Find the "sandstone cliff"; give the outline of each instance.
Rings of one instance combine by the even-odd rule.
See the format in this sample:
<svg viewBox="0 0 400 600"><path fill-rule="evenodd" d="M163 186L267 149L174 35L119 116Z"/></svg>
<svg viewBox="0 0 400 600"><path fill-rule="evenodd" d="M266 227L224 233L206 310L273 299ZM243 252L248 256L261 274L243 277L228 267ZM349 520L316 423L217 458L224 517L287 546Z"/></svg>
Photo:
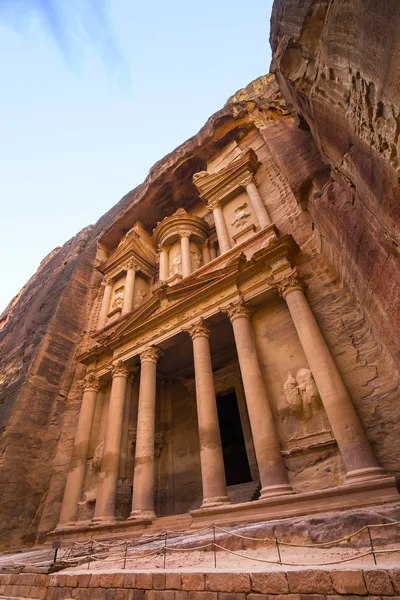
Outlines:
<svg viewBox="0 0 400 600"><path fill-rule="evenodd" d="M322 189L311 175L298 182L298 199L311 212L327 243L334 263L362 305L380 341L384 341L397 362L400 357L400 293L399 243L400 239L399 135L400 131L400 6L397 0L378 2L370 0L274 0L271 22L272 69L276 74L283 97L297 110L299 123L304 138L309 131L322 159L329 169L329 176Z"/></svg>

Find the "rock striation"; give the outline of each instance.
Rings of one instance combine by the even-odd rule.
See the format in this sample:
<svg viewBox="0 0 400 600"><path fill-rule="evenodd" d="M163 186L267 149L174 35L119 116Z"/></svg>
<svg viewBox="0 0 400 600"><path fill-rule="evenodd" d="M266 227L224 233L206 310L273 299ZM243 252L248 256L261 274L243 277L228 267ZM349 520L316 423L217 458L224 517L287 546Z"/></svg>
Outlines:
<svg viewBox="0 0 400 600"><path fill-rule="evenodd" d="M270 40L273 53L272 70L276 75L283 98L296 110L299 128L312 139L327 169L325 182L319 187L311 174L298 183L298 199L310 211L324 238L335 266L357 298L381 341L385 342L397 365L400 357L399 332L400 297L398 292L400 281L399 257L400 241L400 166L399 162L400 104L400 42L398 34L400 22L400 6L396 0L379 3L369 0L275 0L272 11Z"/></svg>

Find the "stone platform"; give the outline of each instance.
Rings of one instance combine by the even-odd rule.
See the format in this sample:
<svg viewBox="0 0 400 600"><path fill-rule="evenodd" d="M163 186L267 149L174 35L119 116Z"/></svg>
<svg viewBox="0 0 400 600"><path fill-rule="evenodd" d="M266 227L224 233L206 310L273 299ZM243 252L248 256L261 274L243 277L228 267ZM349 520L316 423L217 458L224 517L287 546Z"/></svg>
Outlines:
<svg viewBox="0 0 400 600"><path fill-rule="evenodd" d="M400 496L396 488L394 477L384 477L358 483L354 483L333 488L270 498L245 503L229 504L191 511L191 513L158 518L153 521L122 521L105 524L80 524L75 527L55 530L49 534L50 538L56 538L68 541L95 536L97 539L130 535L132 539L143 534L150 534L165 530L178 531L200 528L211 524L222 525L236 525L281 519L288 519L301 516L358 509L400 502Z"/></svg>
<svg viewBox="0 0 400 600"><path fill-rule="evenodd" d="M272 571L255 570L247 571L216 570L208 572L167 570L158 572L150 571L120 571L92 573L85 571L49 575L27 574L0 574L0 594L4 598L27 598L45 600L66 600L72 598L79 600L272 600L335 600L353 598L395 599L400 597L400 568L368 568L329 569L324 568L302 569L276 569Z"/></svg>

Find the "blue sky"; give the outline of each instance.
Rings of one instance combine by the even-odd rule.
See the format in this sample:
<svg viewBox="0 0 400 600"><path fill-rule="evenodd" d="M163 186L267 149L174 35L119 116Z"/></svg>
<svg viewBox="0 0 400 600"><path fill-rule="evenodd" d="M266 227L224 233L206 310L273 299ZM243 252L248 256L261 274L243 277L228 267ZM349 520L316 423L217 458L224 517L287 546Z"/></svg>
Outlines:
<svg viewBox="0 0 400 600"><path fill-rule="evenodd" d="M154 163L198 131L210 115L221 108L230 95L269 69L270 55L268 40L272 0L254 0L249 4L234 0L204 0L198 3L177 0L145 2L130 0L0 0L0 183L2 282L0 289L0 313L35 271L43 257L55 247L62 244L85 226L93 223L127 192L141 182Z"/></svg>

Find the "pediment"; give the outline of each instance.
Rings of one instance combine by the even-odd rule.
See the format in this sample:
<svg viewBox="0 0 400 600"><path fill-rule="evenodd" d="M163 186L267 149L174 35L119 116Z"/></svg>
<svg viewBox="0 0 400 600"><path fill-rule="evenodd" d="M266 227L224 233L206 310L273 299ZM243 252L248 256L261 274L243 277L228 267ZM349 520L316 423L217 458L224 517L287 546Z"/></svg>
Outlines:
<svg viewBox="0 0 400 600"><path fill-rule="evenodd" d="M154 249L148 246L136 232L131 230L121 241L119 246L98 269L104 274L108 274L118 267L123 267L126 262L132 259L141 267L148 271L152 272L155 268L156 260L156 254Z"/></svg>

